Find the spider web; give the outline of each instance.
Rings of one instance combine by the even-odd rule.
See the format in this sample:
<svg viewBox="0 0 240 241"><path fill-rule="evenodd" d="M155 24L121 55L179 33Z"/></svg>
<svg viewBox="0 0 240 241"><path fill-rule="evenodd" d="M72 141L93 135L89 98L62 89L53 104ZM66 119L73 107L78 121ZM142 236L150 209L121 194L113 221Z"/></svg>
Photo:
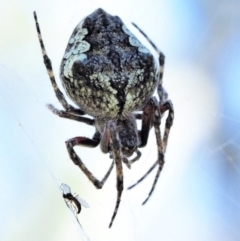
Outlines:
<svg viewBox="0 0 240 241"><path fill-rule="evenodd" d="M200 240L240 240L240 127L239 95L240 59L240 25L240 4L239 0L157 1L128 1L124 2L98 1L49 1L45 4L24 0L19 5L18 1L13 0L4 3L0 10L1 25L0 32L0 132L0 160L1 198L0 239L5 241L16 240L80 240L81 236L65 204L59 187L62 182L66 183L91 205L89 209L83 209L78 218L84 230L91 240L136 240L140 241L151 240ZM94 131L91 127L58 118L47 110L46 103L51 103L58 108L62 108L55 97L43 64L32 13L37 11L45 45L52 62L56 78L61 88L58 76L59 65L69 37L74 27L81 19L100 6L111 13L137 23L166 55L166 63L163 83L175 107L175 118L168 145L165 165L153 195L145 206L141 206L151 187L154 176L154 172L140 185L130 191L124 190L122 201L118 214L111 230L107 228L114 208L116 197L115 176L113 172L102 190L96 190L81 172L70 161L64 144L65 140L78 135L91 137ZM141 177L156 159L156 147L154 134L152 130L148 146L142 150L142 158L133 165L131 171L124 168L125 189ZM107 155L103 155L99 149L78 148L77 151L92 172L99 178L103 176L111 162ZM138 37L145 43L144 38Z"/></svg>

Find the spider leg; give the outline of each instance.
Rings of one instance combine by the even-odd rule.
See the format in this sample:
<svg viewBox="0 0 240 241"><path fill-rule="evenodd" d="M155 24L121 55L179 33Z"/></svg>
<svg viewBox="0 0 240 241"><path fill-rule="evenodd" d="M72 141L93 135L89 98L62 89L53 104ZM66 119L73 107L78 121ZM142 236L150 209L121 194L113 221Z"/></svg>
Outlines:
<svg viewBox="0 0 240 241"><path fill-rule="evenodd" d="M145 177L149 175L152 171L153 169L154 171L154 169L158 163L158 161L156 161L152 167L139 179L136 183L127 188L128 190L131 189L137 185L142 181L146 178Z"/></svg>
<svg viewBox="0 0 240 241"><path fill-rule="evenodd" d="M123 157L123 161L129 169L131 169L131 165L128 160L127 158Z"/></svg>
<svg viewBox="0 0 240 241"><path fill-rule="evenodd" d="M153 119L154 128L157 141L158 151L158 159L147 172L147 173L140 178L135 184L131 185L128 189L132 189L134 187L142 181L152 172L157 165L159 165L152 187L146 199L142 204L144 205L147 202L154 190L160 174L162 170L164 163L164 154L166 150L167 143L170 130L173 123L174 116L174 112L172 102L168 99L164 104L159 106L155 98L155 100L154 100L155 106L155 113ZM160 126L161 120L161 113L163 113L168 110L169 111L165 126L164 134L163 137L163 141L161 138ZM142 137L146 137L148 135L144 134L146 135L142 135ZM153 113L150 109L148 113ZM143 122L144 122L144 118L143 117ZM145 130L147 129L146 127ZM144 123L143 124L144 127Z"/></svg>
<svg viewBox="0 0 240 241"><path fill-rule="evenodd" d="M134 151L136 152L136 157L135 157L131 160L128 161L129 164L131 164L140 159L141 155L141 152L138 150Z"/></svg>
<svg viewBox="0 0 240 241"><path fill-rule="evenodd" d="M74 146L79 145L95 148L100 142L100 134L97 132L96 132L93 137L94 138L90 139L85 137L76 137L66 141L66 146L70 157L74 164L78 166L93 184L97 189L101 189L105 182L109 176L113 168L114 164L114 162L113 162L105 175L101 181L100 181L96 178L93 175L87 168L80 158L76 153L73 148Z"/></svg>
<svg viewBox="0 0 240 241"><path fill-rule="evenodd" d="M138 150L134 151L136 152L136 156L131 160L129 160L125 157L123 157L123 161L130 170L131 168L131 164L132 164L136 161L140 159L141 155L141 152Z"/></svg>
<svg viewBox="0 0 240 241"><path fill-rule="evenodd" d="M163 138L163 151L165 154L166 150L167 144L170 130L173 124L174 116L174 112L173 105L171 101L172 100L166 100L164 104L160 105L160 109L161 113L163 113L168 110L168 116L166 120L164 133Z"/></svg>
<svg viewBox="0 0 240 241"><path fill-rule="evenodd" d="M56 96L59 101L62 105L65 110L68 111L73 112L77 114L83 115L85 114L81 109L77 109L72 106L68 104L63 94L57 85L53 71L51 61L48 56L46 52L42 37L39 25L37 18L36 12L34 12L34 17L36 25L37 33L38 33L38 37L40 44L43 58L44 62L46 68L54 90Z"/></svg>
<svg viewBox="0 0 240 241"><path fill-rule="evenodd" d="M159 60L158 58L160 68L159 73L160 73L159 76L159 85L160 87L162 85L162 81L164 69L165 57L164 55L157 47L147 35L134 23L132 23L139 31L148 41L157 53L159 56Z"/></svg>
<svg viewBox="0 0 240 241"><path fill-rule="evenodd" d="M157 88L157 92L159 97L159 103L157 108L155 108L155 111L153 119L153 124L154 126L158 149L158 160L154 164L142 178L138 180L138 182L128 188L132 188L139 183L155 168L157 164L159 165L157 173L152 187L149 193L147 199L142 203L144 204L147 202L152 193L154 189L158 179L164 163L164 153L165 153L170 130L173 123L174 116L174 112L172 102L168 99L168 95L162 86L162 80L164 71L165 57L164 55L151 40L137 25L133 23L133 24L140 32L149 42L158 54L159 56L158 60L160 69L159 70L159 83ZM144 117L144 111L143 116L142 131L140 132L142 140L143 146L147 144L148 133L151 126L148 125L147 118ZM161 114L165 112L168 109L168 116L166 121L164 133L162 141L161 137L160 128L161 118ZM156 99L154 97L155 107L157 103ZM139 117L141 116L136 116Z"/></svg>
<svg viewBox="0 0 240 241"><path fill-rule="evenodd" d="M152 99L155 106L155 109L153 118L153 122L155 133L156 138L157 142L158 152L158 158L157 160L152 167L153 170L157 163L159 165L158 170L156 175L151 189L148 195L148 196L142 204L144 205L147 202L154 190L159 177L159 176L164 164L164 159L163 144L161 138L160 123L161 125L161 115L158 103L156 99L156 98L153 97ZM149 174L151 172L150 170Z"/></svg>
<svg viewBox="0 0 240 241"><path fill-rule="evenodd" d="M70 112L56 109L53 105L49 104L47 106L49 110L51 110L53 114L54 114L60 117L69 119L77 121L82 122L89 125L94 126L95 122L94 119L92 119L80 116L76 114L73 114Z"/></svg>
<svg viewBox="0 0 240 241"><path fill-rule="evenodd" d="M109 121L108 124L107 123L110 133L110 140L112 147L113 158L114 158L116 164L117 180L117 199L113 215L112 216L109 226L110 229L112 225L118 210L120 204L122 192L123 190L123 178L122 161L122 157L121 146L119 136L117 130L116 124L112 121Z"/></svg>
<svg viewBox="0 0 240 241"><path fill-rule="evenodd" d="M169 112L168 116L166 121L164 134L163 141L163 148L165 154L170 129L173 123L174 116L174 112L173 105L171 101L172 100L168 100L168 95L164 88L162 86L162 80L164 71L165 57L164 55L149 38L136 24L133 24L143 35L149 42L159 55L159 60L158 58L160 68L159 73L159 84L157 88L157 92L159 97L159 106L161 114L168 110Z"/></svg>
<svg viewBox="0 0 240 241"><path fill-rule="evenodd" d="M164 159L163 144L161 138L160 123L161 125L161 114L160 110L159 105L155 97L152 97L147 105L144 109L143 114L144 112L148 113L148 117L147 115L143 115L143 118L142 131L147 130L149 133L149 130L151 126L151 120L153 123L154 129L157 142L158 152L158 158L157 160L142 178L141 178L134 184L128 188L129 190L138 184L148 176L157 165L159 165L159 167L156 175L151 189L146 199L143 203L143 205L146 203L154 190L161 171L163 167L164 163ZM144 138L148 137L148 133L146 133L141 136ZM145 140L142 140L147 142L146 138Z"/></svg>
<svg viewBox="0 0 240 241"><path fill-rule="evenodd" d="M154 103L151 98L150 100L144 108L143 110L142 117L142 124L141 131L139 131L139 133L141 140L141 145L139 147L141 148L146 146L148 140L149 132L152 126L152 122L154 113Z"/></svg>
<svg viewBox="0 0 240 241"><path fill-rule="evenodd" d="M161 52L157 47L145 33L134 23L132 23L134 27L136 27L139 31L148 41L159 55Z"/></svg>
<svg viewBox="0 0 240 241"><path fill-rule="evenodd" d="M143 110L142 117L142 124L141 131L139 131L139 134L141 138L141 146L139 147L143 147L146 146L148 140L149 132L152 126L152 123L155 110L154 104L158 106L158 105L156 102L158 101L151 99L150 100L144 108ZM131 189L141 182L141 181L145 179L145 177L149 175L156 166L158 163L157 161L146 173L145 175L140 178L137 182L129 187L127 188L130 189Z"/></svg>

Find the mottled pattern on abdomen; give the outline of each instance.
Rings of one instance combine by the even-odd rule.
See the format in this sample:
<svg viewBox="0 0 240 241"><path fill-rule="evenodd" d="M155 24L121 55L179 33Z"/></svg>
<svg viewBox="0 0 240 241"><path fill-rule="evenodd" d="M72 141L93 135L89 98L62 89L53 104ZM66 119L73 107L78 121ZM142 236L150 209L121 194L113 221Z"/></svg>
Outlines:
<svg viewBox="0 0 240 241"><path fill-rule="evenodd" d="M61 77L63 85L69 97L88 114L95 116L110 117L112 118L118 115L123 115L142 108L153 93L158 83L157 70L155 61L152 55L136 38L125 26L119 17L108 15L105 11L98 9L77 25L69 41L61 66Z"/></svg>

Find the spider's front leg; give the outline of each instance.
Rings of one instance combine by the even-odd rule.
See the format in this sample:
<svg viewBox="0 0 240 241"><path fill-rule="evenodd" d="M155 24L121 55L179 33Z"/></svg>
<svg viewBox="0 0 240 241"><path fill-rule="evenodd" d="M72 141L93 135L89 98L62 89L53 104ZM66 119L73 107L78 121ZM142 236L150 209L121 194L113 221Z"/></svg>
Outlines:
<svg viewBox="0 0 240 241"><path fill-rule="evenodd" d="M52 67L51 61L46 52L42 37L38 21L37 16L35 11L34 13L34 17L36 25L37 33L38 33L38 37L40 44L41 49L44 62L46 68L54 90L56 96L59 101L62 105L66 112L73 113L80 115L84 115L85 113L81 109L77 109L74 107L68 104L63 94L59 88L56 82Z"/></svg>
<svg viewBox="0 0 240 241"><path fill-rule="evenodd" d="M112 216L111 221L108 228L111 228L119 207L121 199L121 195L123 190L123 181L122 160L123 160L120 141L116 126L116 125L113 121L109 121L106 125L106 127L102 136L102 140L100 140L100 133L96 132L93 138L91 139L84 137L76 137L66 141L66 144L69 155L74 164L78 166L93 184L97 189L103 188L102 187L109 176L114 166L114 162L116 163L117 181L117 190L118 192L117 199L113 215ZM101 148L103 152L107 152L109 146L111 146L113 157L113 161L108 171L105 175L103 179L100 181L92 175L92 174L87 168L80 158L76 153L73 148L73 147L77 145L81 145L89 147L95 147L101 142Z"/></svg>
<svg viewBox="0 0 240 241"><path fill-rule="evenodd" d="M118 133L117 128L115 122L111 121L109 121L107 125L110 133L110 141L112 149L113 157L114 160L116 164L117 182L117 199L113 215L111 219L109 226L110 229L112 225L118 210L120 204L122 192L123 190L123 177L122 162L123 158L121 150L121 144Z"/></svg>
<svg viewBox="0 0 240 241"><path fill-rule="evenodd" d="M73 148L73 147L77 145L81 145L87 147L91 147L93 148L97 146L100 142L100 136L99 132L96 132L93 137L94 138L90 139L85 137L76 137L66 141L66 146L70 157L74 164L78 166L93 184L97 189L101 189L105 182L109 176L113 168L114 164L114 162L113 161L108 171L105 175L101 181L100 181L96 178L93 175L87 168L80 158L76 153Z"/></svg>

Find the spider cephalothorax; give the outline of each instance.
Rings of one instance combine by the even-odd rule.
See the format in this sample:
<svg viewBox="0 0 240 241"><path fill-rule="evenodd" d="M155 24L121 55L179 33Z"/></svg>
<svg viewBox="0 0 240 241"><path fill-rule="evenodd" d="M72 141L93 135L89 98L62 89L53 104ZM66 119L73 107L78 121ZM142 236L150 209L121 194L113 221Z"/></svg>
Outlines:
<svg viewBox="0 0 240 241"><path fill-rule="evenodd" d="M139 134L137 130L136 121L135 117L133 115L129 115L127 118L115 119L114 122L115 123L121 145L121 150L124 157L128 157L132 155L135 150L140 146L140 138ZM107 132L107 128L106 124L110 121L108 120L102 120L101 118L97 118L96 120L95 118L95 126L98 132L102 133L101 144L101 148L104 153L108 153L111 149L109 145L106 146L106 143L108 143L110 139L109 134L109 132Z"/></svg>
<svg viewBox="0 0 240 241"><path fill-rule="evenodd" d="M95 126L95 133L92 139L84 137L76 137L66 141L66 146L71 159L84 173L96 188L101 188L109 176L115 164L116 167L118 195L114 212L109 226L110 228L117 213L123 188L123 177L122 162L130 168L132 164L140 158L141 154L139 150L147 144L150 129L154 127L156 137L158 157L156 161L143 177L135 184L131 188L140 182L158 165L158 170L152 187L147 198L143 203L147 201L154 189L164 163L164 154L166 149L169 132L173 122L173 107L171 101L167 99L167 94L162 86L162 81L164 65L164 56L142 30L135 26L146 38L159 55L158 66L152 54L127 28L119 17L110 15L102 9L98 9L86 17L77 25L70 38L60 68L60 75L64 89L69 97L79 108L76 108L68 104L64 96L57 86L52 69L51 62L46 53L36 16L34 12L39 39L41 45L44 61L56 95L65 111L58 110L49 104L49 108L58 116L78 121ZM79 145L90 147L95 147L99 144L103 153L109 153L113 161L104 178L100 181L94 177L73 149L74 146ZM162 113L168 111L163 137L161 137L160 126ZM142 120L141 130L137 129L136 119ZM153 95L157 87L158 101ZM82 116L86 114L91 115L94 119ZM129 159L135 152L135 158Z"/></svg>

